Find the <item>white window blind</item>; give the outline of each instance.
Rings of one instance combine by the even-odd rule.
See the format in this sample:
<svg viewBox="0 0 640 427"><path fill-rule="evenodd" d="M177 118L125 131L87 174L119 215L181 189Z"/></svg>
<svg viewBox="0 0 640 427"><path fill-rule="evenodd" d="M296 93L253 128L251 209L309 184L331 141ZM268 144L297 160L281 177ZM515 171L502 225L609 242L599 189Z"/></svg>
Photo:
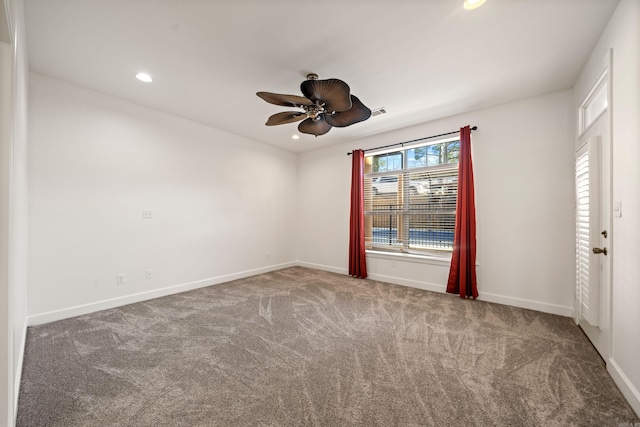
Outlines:
<svg viewBox="0 0 640 427"><path fill-rule="evenodd" d="M409 147L385 153L370 154L365 157L365 239L367 249L408 252L452 251L457 199L459 144L459 138L450 138L425 145Z"/></svg>

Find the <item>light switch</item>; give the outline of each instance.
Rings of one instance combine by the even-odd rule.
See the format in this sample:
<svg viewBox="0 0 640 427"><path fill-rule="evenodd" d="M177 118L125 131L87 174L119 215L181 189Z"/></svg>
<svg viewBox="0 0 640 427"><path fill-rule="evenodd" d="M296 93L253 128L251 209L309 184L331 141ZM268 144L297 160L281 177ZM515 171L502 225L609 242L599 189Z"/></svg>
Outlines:
<svg viewBox="0 0 640 427"><path fill-rule="evenodd" d="M614 204L613 209L614 217L616 218L620 218L622 217L621 202L622 201L615 201Z"/></svg>

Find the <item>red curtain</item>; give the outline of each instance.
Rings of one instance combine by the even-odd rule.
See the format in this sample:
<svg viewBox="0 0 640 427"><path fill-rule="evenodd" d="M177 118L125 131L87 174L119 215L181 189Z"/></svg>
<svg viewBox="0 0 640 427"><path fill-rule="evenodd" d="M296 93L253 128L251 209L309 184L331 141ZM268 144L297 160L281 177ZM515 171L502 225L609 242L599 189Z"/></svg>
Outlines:
<svg viewBox="0 0 640 427"><path fill-rule="evenodd" d="M351 194L350 217L349 269L349 275L362 278L367 278L365 247L364 224L364 150L354 150L352 154L352 171Z"/></svg>
<svg viewBox="0 0 640 427"><path fill-rule="evenodd" d="M471 153L471 127L467 126L460 129L460 151L458 185L456 216L454 238L454 245L446 293L459 293L461 298L470 297L474 299L478 297L476 270L476 230L473 171Z"/></svg>

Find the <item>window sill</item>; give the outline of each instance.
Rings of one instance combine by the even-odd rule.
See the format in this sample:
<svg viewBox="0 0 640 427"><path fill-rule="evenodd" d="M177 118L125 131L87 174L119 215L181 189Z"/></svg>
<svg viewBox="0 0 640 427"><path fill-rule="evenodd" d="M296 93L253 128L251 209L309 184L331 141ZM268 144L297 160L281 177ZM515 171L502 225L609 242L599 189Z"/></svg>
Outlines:
<svg viewBox="0 0 640 427"><path fill-rule="evenodd" d="M449 267L451 262L451 253L442 256L432 255L423 255L417 254L388 252L372 250L366 250L367 257L379 259L384 259L398 261L419 263Z"/></svg>

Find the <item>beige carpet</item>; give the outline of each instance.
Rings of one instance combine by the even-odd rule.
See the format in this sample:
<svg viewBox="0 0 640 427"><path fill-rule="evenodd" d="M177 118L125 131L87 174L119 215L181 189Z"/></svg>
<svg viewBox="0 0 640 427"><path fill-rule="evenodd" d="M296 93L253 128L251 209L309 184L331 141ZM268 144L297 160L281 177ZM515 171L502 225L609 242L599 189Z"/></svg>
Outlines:
<svg viewBox="0 0 640 427"><path fill-rule="evenodd" d="M18 411L18 426L347 426L421 426L613 426L640 422L607 373L600 357L577 326L568 318L366 280L297 267L219 285L29 328Z"/></svg>

